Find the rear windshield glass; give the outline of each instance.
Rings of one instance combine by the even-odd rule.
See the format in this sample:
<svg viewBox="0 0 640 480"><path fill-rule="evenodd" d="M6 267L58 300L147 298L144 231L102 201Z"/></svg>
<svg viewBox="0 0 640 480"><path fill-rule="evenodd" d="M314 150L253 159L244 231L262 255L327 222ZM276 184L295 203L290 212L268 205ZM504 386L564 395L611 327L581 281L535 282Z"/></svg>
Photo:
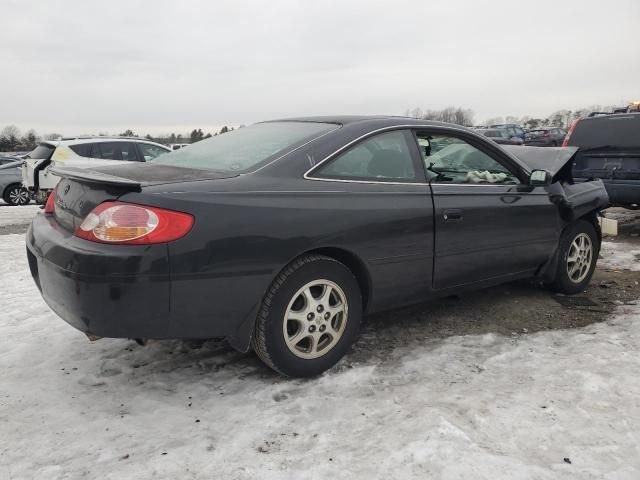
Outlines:
<svg viewBox="0 0 640 480"><path fill-rule="evenodd" d="M549 132L547 131L549 130L532 130L529 132L530 136L541 136Z"/></svg>
<svg viewBox="0 0 640 480"><path fill-rule="evenodd" d="M256 124L212 137L189 146L160 156L151 160L151 163L227 172L236 172L241 173L252 169L260 164L285 153L289 150L338 127L334 124L310 122L268 122Z"/></svg>
<svg viewBox="0 0 640 480"><path fill-rule="evenodd" d="M614 115L598 117L582 120L577 123L568 142L568 145L582 147L604 147L608 146L617 147L636 147L640 148L640 114L634 114L630 115Z"/></svg>
<svg viewBox="0 0 640 480"><path fill-rule="evenodd" d="M55 149L55 147L51 145L47 144L40 144L32 151L28 154L27 158L34 159L49 159L52 153Z"/></svg>

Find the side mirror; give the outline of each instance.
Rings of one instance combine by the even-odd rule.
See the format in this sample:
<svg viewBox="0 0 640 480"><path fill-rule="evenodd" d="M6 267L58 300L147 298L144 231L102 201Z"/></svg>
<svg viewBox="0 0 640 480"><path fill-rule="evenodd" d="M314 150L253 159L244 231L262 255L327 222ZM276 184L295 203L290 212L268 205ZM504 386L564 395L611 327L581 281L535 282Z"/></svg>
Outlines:
<svg viewBox="0 0 640 480"><path fill-rule="evenodd" d="M551 184L552 179L552 175L548 171L544 170L533 170L530 175L529 182L530 186L547 186Z"/></svg>

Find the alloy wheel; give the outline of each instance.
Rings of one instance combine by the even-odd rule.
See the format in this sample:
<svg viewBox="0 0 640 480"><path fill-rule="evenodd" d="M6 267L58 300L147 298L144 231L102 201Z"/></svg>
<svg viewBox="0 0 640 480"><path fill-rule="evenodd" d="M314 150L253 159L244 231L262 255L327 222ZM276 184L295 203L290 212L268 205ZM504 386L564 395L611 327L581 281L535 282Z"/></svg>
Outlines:
<svg viewBox="0 0 640 480"><path fill-rule="evenodd" d="M294 294L287 307L283 321L283 333L286 345L293 354L304 359L313 359L323 356L333 348L341 338L346 326L348 318L348 305L345 293L338 285L328 280L320 279L307 283Z"/></svg>
<svg viewBox="0 0 640 480"><path fill-rule="evenodd" d="M588 276L593 259L593 248L591 238L585 233L579 233L574 239L570 245L567 260L567 272L570 280L575 283L580 283Z"/></svg>
<svg viewBox="0 0 640 480"><path fill-rule="evenodd" d="M8 197L11 204L16 205L26 205L29 201L29 194L27 190L21 187L13 187L9 192Z"/></svg>

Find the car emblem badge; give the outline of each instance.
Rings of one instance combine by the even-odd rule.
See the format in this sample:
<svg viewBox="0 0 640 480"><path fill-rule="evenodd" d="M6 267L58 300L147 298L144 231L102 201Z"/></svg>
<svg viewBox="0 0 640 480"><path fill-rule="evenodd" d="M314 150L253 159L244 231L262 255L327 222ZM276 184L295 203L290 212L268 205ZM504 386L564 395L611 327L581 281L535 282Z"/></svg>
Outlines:
<svg viewBox="0 0 640 480"><path fill-rule="evenodd" d="M64 192L65 196L69 191L70 189L70 185L66 185L65 190L64 188Z"/></svg>

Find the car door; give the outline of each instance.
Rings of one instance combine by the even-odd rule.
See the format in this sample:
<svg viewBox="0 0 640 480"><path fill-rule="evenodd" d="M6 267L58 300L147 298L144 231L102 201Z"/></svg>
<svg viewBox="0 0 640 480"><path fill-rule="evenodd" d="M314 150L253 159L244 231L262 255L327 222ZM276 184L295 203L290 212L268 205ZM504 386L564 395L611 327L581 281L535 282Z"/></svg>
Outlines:
<svg viewBox="0 0 640 480"><path fill-rule="evenodd" d="M527 183L526 173L498 148L470 134L433 130L420 130L415 133L419 141L427 141L430 145L424 158L430 179L434 208L434 226L435 230L433 288L438 290L486 281L531 274L549 258L556 244L558 235L557 208L550 202L546 191L540 187L532 188Z"/></svg>
<svg viewBox="0 0 640 480"><path fill-rule="evenodd" d="M347 222L318 226L324 230L329 245L356 252L366 265L370 275L373 288L371 310L377 310L419 301L427 297L432 287L433 247L433 209L429 187L413 133L408 128L373 134L355 143L306 174L306 179L319 181L313 183L312 187L329 193L317 207L336 212L336 222Z"/></svg>

